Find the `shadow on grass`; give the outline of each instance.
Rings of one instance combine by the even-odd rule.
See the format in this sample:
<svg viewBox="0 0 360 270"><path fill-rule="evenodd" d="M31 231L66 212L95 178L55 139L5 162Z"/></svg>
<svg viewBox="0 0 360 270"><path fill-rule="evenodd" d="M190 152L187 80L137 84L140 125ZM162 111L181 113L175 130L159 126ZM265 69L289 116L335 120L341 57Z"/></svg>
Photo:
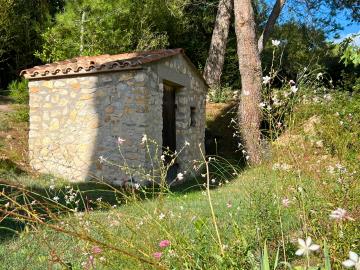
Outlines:
<svg viewBox="0 0 360 270"><path fill-rule="evenodd" d="M160 193L165 191L159 187L149 187L140 191L131 186L125 187L117 187L111 186L105 183L93 182L69 183L59 187L52 187L49 178L49 184L42 187L37 185L33 186L19 184L14 181L4 180L0 180L0 242L11 239L24 229L27 223L32 221L22 219L16 216L16 214L23 215L27 212L21 207L24 206L30 209L46 221L51 221L53 213L57 216L71 213L76 206L77 211L107 210L114 205L121 205L129 203L133 200L148 200L156 199ZM221 182L225 182L231 181L237 177L239 173L245 166L244 157L240 151L236 152L238 140L233 135L235 129L230 126L231 119L236 116L236 104L213 104L208 108L210 116L207 120L206 145L207 155L212 155L215 160L211 161L209 166L210 174L210 180L215 179L215 181L210 181L210 188L214 189L219 187ZM204 190L206 186L206 178L200 175L192 178L179 184L171 186L166 192L180 195ZM20 175L24 173L13 164L5 164L5 171L11 170L15 175ZM7 194L8 198L4 198L3 194ZM78 199L79 203L75 204ZM4 206L9 203L8 207ZM17 205L13 205L15 201ZM108 207L101 207L105 205Z"/></svg>
<svg viewBox="0 0 360 270"><path fill-rule="evenodd" d="M32 222L32 216L28 220L21 217L28 214L26 210L29 209L44 221L49 221L53 219L53 216L59 217L69 214L75 213L74 209L76 208L78 212L97 211L105 211L109 209L114 205L124 205L130 203L135 200L152 200L157 198L160 194L169 193L181 195L205 190L206 184L206 178L200 175L187 180L182 183L166 188L161 188L158 186L148 187L138 190L134 187L130 186L124 187L115 187L105 183L93 182L69 183L59 187L52 186L50 180L48 187L31 186L27 186L8 180L0 180L0 242L6 241L15 237L30 223L36 224L36 221ZM209 188L214 189L219 187L219 183L234 180L240 171L240 168L227 161L226 161L217 156L215 161L211 161L209 166L210 172L210 179L216 179L216 185L212 181Z"/></svg>
<svg viewBox="0 0 360 270"><path fill-rule="evenodd" d="M205 146L207 155L213 155L220 156L228 160L240 167L244 167L246 163L243 155L238 146L239 142L240 142L237 129L235 125L237 117L237 105L236 101L231 103L211 103L207 104L206 111L207 118L206 121L206 131Z"/></svg>

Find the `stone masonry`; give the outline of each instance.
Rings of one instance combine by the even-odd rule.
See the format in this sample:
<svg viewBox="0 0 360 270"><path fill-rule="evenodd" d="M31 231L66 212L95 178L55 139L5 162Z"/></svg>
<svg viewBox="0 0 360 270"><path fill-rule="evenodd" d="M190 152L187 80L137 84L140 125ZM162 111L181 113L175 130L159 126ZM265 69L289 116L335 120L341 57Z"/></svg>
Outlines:
<svg viewBox="0 0 360 270"><path fill-rule="evenodd" d="M177 160L180 172L192 173L192 161L201 159L199 145L204 150L205 122L205 99L207 87L201 76L186 57L180 50L169 56L166 50L153 52L147 52L147 56L137 56L131 66L118 66L113 70L105 67L99 68L95 71L75 73L69 69L51 76L33 72L47 70L46 66L24 71L24 76L29 79L30 103L30 122L29 141L30 163L34 169L44 173L49 173L74 181L83 181L89 179L104 180L120 186L131 179L137 181L144 180L144 176L135 177L120 167L124 165L130 168L140 168L151 169L152 164L149 155L161 155L161 151L155 151L153 146L149 148L141 142L144 135L155 141L160 148L162 144L162 105L164 82L170 82L177 86L175 94L176 108L176 147L177 151L183 148L186 142L191 145L184 148ZM191 108L196 108L195 117L196 126L190 126ZM122 144L118 145L118 137L125 140ZM112 60L111 67L120 62ZM142 57L149 57L153 57L152 61Z"/></svg>

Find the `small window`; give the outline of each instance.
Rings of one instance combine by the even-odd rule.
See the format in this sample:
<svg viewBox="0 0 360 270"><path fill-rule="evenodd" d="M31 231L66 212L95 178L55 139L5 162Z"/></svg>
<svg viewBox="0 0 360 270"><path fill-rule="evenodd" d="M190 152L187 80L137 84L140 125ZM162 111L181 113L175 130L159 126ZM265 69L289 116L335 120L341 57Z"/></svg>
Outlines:
<svg viewBox="0 0 360 270"><path fill-rule="evenodd" d="M190 127L195 127L196 125L196 108L194 107L190 107Z"/></svg>

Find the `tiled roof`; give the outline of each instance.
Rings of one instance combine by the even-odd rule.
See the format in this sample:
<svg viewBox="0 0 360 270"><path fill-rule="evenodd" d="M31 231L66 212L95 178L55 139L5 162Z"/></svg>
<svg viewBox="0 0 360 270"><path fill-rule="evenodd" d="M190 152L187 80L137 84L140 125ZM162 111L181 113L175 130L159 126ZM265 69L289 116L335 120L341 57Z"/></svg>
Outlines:
<svg viewBox="0 0 360 270"><path fill-rule="evenodd" d="M73 58L73 59L56 62L40 66L36 66L32 68L21 71L20 75L28 79L37 79L47 77L63 76L80 74L95 73L139 68L144 64L155 62L168 57L184 53L183 49L164 49L160 50L128 53L113 55L85 56Z"/></svg>

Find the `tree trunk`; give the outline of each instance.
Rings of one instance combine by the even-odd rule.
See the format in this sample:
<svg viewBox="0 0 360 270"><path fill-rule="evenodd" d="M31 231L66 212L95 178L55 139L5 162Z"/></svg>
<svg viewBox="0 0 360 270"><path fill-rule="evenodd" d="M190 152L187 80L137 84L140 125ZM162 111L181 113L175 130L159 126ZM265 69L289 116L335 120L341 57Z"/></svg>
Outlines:
<svg viewBox="0 0 360 270"><path fill-rule="evenodd" d="M271 31L272 31L277 20L286 1L287 0L276 0L276 2L273 8L265 27L258 41L258 48L260 55L270 35Z"/></svg>
<svg viewBox="0 0 360 270"><path fill-rule="evenodd" d="M220 84L220 80L222 72L225 56L227 42L230 24L231 17L233 9L233 0L220 0L218 7L218 11L214 28L208 57L205 65L204 72L204 77L206 81L210 87Z"/></svg>
<svg viewBox="0 0 360 270"><path fill-rule="evenodd" d="M80 56L82 56L84 47L84 33L85 29L84 31L85 18L86 14L85 11L82 11L81 21L80 28Z"/></svg>
<svg viewBox="0 0 360 270"><path fill-rule="evenodd" d="M260 130L261 112L260 106L261 98L262 77L261 65L255 30L255 20L251 0L234 0L235 28L237 40L237 51L239 62L239 68L241 77L242 89L241 98L238 111L238 120L247 153L250 164L258 164L261 160Z"/></svg>

